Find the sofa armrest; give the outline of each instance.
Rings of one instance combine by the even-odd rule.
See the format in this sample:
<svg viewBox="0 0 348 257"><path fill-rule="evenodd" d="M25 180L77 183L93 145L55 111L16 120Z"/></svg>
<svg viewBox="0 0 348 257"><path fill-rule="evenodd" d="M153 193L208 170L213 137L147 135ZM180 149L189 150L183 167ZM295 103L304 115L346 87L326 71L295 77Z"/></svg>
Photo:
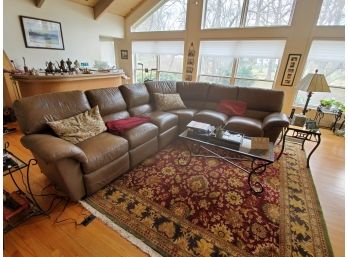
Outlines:
<svg viewBox="0 0 348 257"><path fill-rule="evenodd" d="M21 143L27 148L32 151L32 153L36 155L43 160L48 163L57 161L64 158L72 158L82 163L87 163L87 157L81 149L75 145L69 142L59 138L51 135L41 134L33 134L31 135L27 135L21 138Z"/></svg>
<svg viewBox="0 0 348 257"><path fill-rule="evenodd" d="M263 130L266 130L272 127L285 127L289 126L290 123L288 117L283 113L274 113L270 114L264 118L262 126Z"/></svg>

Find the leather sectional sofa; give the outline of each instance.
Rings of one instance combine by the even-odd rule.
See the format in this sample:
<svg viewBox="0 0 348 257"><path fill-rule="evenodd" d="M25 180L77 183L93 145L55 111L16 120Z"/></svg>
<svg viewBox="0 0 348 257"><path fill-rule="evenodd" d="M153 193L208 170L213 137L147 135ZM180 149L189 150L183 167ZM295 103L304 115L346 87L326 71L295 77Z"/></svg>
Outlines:
<svg viewBox="0 0 348 257"><path fill-rule="evenodd" d="M32 152L44 174L73 200L77 201L87 195L92 194L173 141L191 120L206 122L217 126L223 125L229 130L241 132L249 136L262 136L269 137L271 142L275 142L281 130L289 124L287 117L281 113L284 95L281 91L239 87L227 87L221 85L197 82L177 82L160 81L141 84L132 84L119 87L90 90L85 92L77 91L63 92L39 95L20 99L14 103L14 108L19 125L24 135L21 140L22 144ZM137 115L145 115L151 117L151 122L145 123L118 135L105 132L79 143L75 145L56 136L46 122L64 119L86 111L98 104L102 118L105 122ZM187 108L163 112L155 110L153 93L161 93L166 94L179 93L184 103ZM247 108L245 116L230 116L216 111L221 99L241 100L247 103Z"/></svg>

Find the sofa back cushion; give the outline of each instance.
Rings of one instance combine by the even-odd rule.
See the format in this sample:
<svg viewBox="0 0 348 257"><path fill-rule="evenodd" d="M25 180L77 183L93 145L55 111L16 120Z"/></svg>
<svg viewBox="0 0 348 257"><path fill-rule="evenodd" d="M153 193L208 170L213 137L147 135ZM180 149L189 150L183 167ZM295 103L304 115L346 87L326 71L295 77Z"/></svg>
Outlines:
<svg viewBox="0 0 348 257"><path fill-rule="evenodd" d="M239 87L238 94L238 99L236 100L247 102L247 107L246 116L249 117L258 119L262 120L269 114L273 112L281 112L283 104L284 95L284 91L279 91L268 89L253 88L243 87Z"/></svg>
<svg viewBox="0 0 348 257"><path fill-rule="evenodd" d="M178 82L176 83L177 87L177 91L180 95L184 103L187 108L202 109L204 108L209 88L209 83L199 82Z"/></svg>
<svg viewBox="0 0 348 257"><path fill-rule="evenodd" d="M238 91L238 87L231 86L227 86L216 84L211 84L209 87L205 104L205 108L208 109L213 110L217 110L218 107L221 100L235 100L237 99Z"/></svg>
<svg viewBox="0 0 348 257"><path fill-rule="evenodd" d="M90 109L91 107L84 93L80 91L70 91L68 92L60 92L38 95L22 98L14 102L13 106L21 131L25 134L29 134L38 133L50 130L49 126L47 124L48 121L54 121L68 118L86 111Z"/></svg>
<svg viewBox="0 0 348 257"><path fill-rule="evenodd" d="M86 95L91 106L99 106L100 113L103 118L105 122L112 120L128 118L129 116L126 103L120 91L117 87L113 87L109 88L105 88L89 90L85 92Z"/></svg>
<svg viewBox="0 0 348 257"><path fill-rule="evenodd" d="M137 115L141 115L145 113L151 112L152 108L149 101L150 101L150 96L145 85L141 83L137 84L135 84L123 85L119 87L125 101L126 102L128 111L132 116Z"/></svg>
<svg viewBox="0 0 348 257"><path fill-rule="evenodd" d="M155 93L168 94L172 94L177 93L176 84L176 82L174 81L149 81L144 83L147 89L150 94L150 96Z"/></svg>

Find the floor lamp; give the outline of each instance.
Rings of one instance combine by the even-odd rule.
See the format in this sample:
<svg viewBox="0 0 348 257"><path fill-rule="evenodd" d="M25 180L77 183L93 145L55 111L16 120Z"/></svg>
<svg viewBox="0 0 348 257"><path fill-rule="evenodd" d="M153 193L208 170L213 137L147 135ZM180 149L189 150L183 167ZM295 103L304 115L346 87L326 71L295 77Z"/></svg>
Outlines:
<svg viewBox="0 0 348 257"><path fill-rule="evenodd" d="M298 90L304 91L308 92L308 94L306 102L302 113L303 113L304 116L308 110L307 109L310 99L314 91L315 92L331 92L325 77L324 74L318 74L318 70L315 70L315 74L311 73L307 74L300 82L298 88Z"/></svg>

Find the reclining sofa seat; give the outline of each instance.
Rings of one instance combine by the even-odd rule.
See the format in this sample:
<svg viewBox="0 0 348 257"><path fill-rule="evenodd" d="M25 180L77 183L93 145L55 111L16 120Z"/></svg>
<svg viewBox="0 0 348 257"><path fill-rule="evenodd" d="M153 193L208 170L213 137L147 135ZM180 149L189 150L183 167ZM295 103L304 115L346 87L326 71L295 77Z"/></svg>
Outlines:
<svg viewBox="0 0 348 257"><path fill-rule="evenodd" d="M129 164L128 143L126 139L106 132L100 134L75 145L65 140L56 137L46 122L64 119L85 112L91 108L86 96L82 91L71 91L69 92L63 92L46 94L23 98L15 101L13 105L20 128L24 135L21 139L21 143L32 152L37 161L41 171L73 200L75 201L79 200L87 194L90 194L98 190L125 172L129 169Z"/></svg>
<svg viewBox="0 0 348 257"><path fill-rule="evenodd" d="M131 116L135 116L142 115L147 116L151 118L151 122L158 127L158 145L159 149L161 149L170 143L177 136L178 128L178 117L172 113L160 111L156 111L151 104L150 99L150 95L145 85L145 84L140 83L136 84L123 85L119 87L122 94L127 105L127 109Z"/></svg>
<svg viewBox="0 0 348 257"><path fill-rule="evenodd" d="M150 156L158 151L158 142L157 138L158 132L158 126L148 122L143 124L139 125L120 134L121 137L125 138L128 142L129 149L130 167L133 167ZM102 117L105 122L127 118L130 116L125 102L119 88L116 87L112 88L107 88L88 90L85 93L91 106L98 105Z"/></svg>

